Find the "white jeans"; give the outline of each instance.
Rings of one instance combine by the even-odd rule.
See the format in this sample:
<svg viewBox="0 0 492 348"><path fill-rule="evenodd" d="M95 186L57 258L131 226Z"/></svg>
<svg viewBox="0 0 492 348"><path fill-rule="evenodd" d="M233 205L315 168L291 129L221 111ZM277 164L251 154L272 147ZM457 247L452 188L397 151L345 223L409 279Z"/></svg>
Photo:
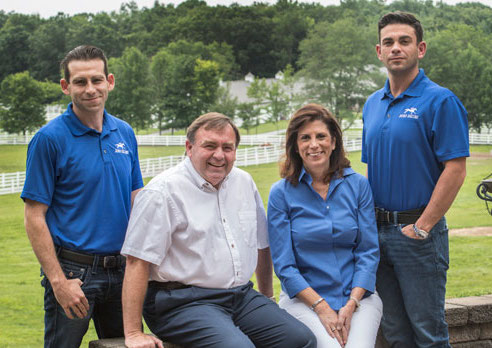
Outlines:
<svg viewBox="0 0 492 348"><path fill-rule="evenodd" d="M382 301L376 293L360 301L360 306L358 310L353 313L348 340L344 348L374 348L378 330L382 314ZM317 348L339 348L341 347L336 339L329 336L329 335L319 319L316 313L313 311L301 301L295 297L291 300L288 295L282 291L280 295L279 306L309 327L316 337L318 343Z"/></svg>

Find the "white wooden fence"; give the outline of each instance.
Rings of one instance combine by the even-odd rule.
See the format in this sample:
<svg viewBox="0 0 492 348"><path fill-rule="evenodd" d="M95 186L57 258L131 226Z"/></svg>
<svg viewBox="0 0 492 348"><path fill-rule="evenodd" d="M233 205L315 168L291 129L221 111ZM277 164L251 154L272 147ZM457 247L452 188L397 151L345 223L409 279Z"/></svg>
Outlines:
<svg viewBox="0 0 492 348"><path fill-rule="evenodd" d="M0 195L8 194L12 193L21 192L22 190L25 179L25 172L15 172L13 173L0 173Z"/></svg>
<svg viewBox="0 0 492 348"><path fill-rule="evenodd" d="M268 136L244 136L241 140L241 145L261 145L254 147L237 150L235 165L240 167L274 162L278 161L284 150L283 142L284 136L270 135ZM182 161L185 156L169 156L165 157L144 159L140 160L140 165L143 177L152 177ZM21 192L22 190L25 178L25 172L16 172L14 173L0 173L0 195ZM168 145L184 145L185 136L166 136L162 137L144 136L138 136L139 145L166 145L165 142L168 141ZM353 135L350 137L344 137L344 145L347 152L360 151L362 146L360 136ZM492 144L492 134L470 134L470 144Z"/></svg>
<svg viewBox="0 0 492 348"><path fill-rule="evenodd" d="M138 145L151 146L184 146L186 138L186 136L172 135L163 136L155 135L141 135L136 136ZM285 136L283 135L267 134L269 135L245 135L241 136L241 145L247 145L251 146L258 145L271 145L275 144L279 145L284 142ZM8 144L13 145L27 145L33 136L32 134L23 136L21 135L0 135L0 145ZM469 137L471 145L492 144L492 133L470 133ZM361 138L363 132L359 131L348 131L344 133L344 140Z"/></svg>

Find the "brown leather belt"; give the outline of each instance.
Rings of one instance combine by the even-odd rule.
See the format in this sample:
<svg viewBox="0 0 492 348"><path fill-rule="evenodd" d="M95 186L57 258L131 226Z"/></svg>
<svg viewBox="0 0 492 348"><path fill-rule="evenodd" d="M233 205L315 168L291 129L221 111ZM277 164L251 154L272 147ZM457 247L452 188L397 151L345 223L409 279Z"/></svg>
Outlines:
<svg viewBox="0 0 492 348"><path fill-rule="evenodd" d="M57 251L58 258L83 264L89 265L93 265L96 255L86 254L63 248L59 247L58 246ZM126 259L121 255L98 255L98 260L97 265L106 268L116 268L121 267L126 264Z"/></svg>
<svg viewBox="0 0 492 348"><path fill-rule="evenodd" d="M375 208L376 221L380 224L414 224L418 220L422 213L425 209L425 207L417 209L402 211L390 211L383 209L379 208Z"/></svg>
<svg viewBox="0 0 492 348"><path fill-rule="evenodd" d="M172 290L189 288L192 286L190 285L186 285L182 283L174 281L167 282L149 281L149 287L162 289L165 290Z"/></svg>

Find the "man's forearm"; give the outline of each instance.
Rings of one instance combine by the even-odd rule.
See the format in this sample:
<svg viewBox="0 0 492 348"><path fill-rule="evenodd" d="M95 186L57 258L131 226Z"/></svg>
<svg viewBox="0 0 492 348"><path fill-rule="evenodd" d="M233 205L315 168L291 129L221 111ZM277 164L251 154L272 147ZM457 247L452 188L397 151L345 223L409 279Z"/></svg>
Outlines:
<svg viewBox="0 0 492 348"><path fill-rule="evenodd" d="M269 247L264 249L258 249L258 262L256 270L256 276L259 292L268 297L273 297L273 269L270 251Z"/></svg>
<svg viewBox="0 0 492 348"><path fill-rule="evenodd" d="M142 332L142 312L143 304L148 285L149 271L149 263L134 257L129 256L127 260L123 285L122 298L124 329L125 337L131 336L133 334Z"/></svg>
<svg viewBox="0 0 492 348"><path fill-rule="evenodd" d="M466 174L466 158L462 157L445 162L445 167L435 187L429 202L425 210L416 223L417 226L422 229L429 232L433 227L445 214L452 204L464 181Z"/></svg>
<svg viewBox="0 0 492 348"><path fill-rule="evenodd" d="M52 238L48 227L46 223L45 216L47 207L39 203L31 201L26 203L25 208L25 226L26 232L32 246L34 252L44 272L52 285L54 286L58 283L66 279L58 261Z"/></svg>

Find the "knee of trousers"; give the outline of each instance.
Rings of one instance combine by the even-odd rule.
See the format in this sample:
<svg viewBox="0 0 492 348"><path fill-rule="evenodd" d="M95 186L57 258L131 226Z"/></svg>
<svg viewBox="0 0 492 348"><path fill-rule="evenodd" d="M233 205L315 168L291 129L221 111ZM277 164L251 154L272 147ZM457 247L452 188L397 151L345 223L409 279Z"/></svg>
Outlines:
<svg viewBox="0 0 492 348"><path fill-rule="evenodd" d="M303 323L299 322L299 325L292 329L287 333L285 338L285 342L288 343L289 347L296 348L317 348L317 341L316 337L312 331Z"/></svg>

